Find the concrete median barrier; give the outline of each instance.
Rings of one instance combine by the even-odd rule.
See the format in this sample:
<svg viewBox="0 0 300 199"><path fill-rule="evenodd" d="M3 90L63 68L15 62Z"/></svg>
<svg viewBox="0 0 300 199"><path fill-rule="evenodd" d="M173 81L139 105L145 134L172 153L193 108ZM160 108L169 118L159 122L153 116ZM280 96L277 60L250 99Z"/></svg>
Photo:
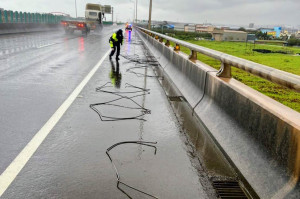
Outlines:
<svg viewBox="0 0 300 199"><path fill-rule="evenodd" d="M6 34L23 33L34 32L49 31L62 29L61 25L59 24L45 24L27 23L3 23L1 24L0 25L0 35L2 34Z"/></svg>
<svg viewBox="0 0 300 199"><path fill-rule="evenodd" d="M212 138L234 168L239 176L245 180L252 188L256 196L263 198L300 198L299 180L300 172L300 113L293 110L254 90L232 78L222 78L216 76L217 71L211 67L199 61L194 62L188 59L188 55L180 52L175 52L172 48L165 45L146 33L139 31L139 34L143 41L159 62L164 73L172 82L185 98L190 106L194 109L194 116L200 120L207 132Z"/></svg>

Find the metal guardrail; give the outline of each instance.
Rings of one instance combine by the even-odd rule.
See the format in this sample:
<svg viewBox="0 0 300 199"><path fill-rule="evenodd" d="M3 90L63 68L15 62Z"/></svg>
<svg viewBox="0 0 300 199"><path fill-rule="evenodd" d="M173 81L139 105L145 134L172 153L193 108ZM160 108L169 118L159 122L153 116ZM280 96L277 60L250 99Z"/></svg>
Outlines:
<svg viewBox="0 0 300 199"><path fill-rule="evenodd" d="M193 61L197 60L197 52L213 58L222 62L221 67L216 76L223 77L231 77L231 66L241 69L247 72L252 74L263 78L272 82L286 87L296 91L300 93L300 76L296 75L286 72L270 67L250 61L230 55L218 51L203 47L193 44L177 39L146 29L140 27L136 27L140 30L153 37L160 42L165 44L166 46L170 46L170 42L173 42L177 45L174 47L174 51L180 51L180 46L183 46L191 50L191 53L189 59ZM166 42L163 41L166 40Z"/></svg>

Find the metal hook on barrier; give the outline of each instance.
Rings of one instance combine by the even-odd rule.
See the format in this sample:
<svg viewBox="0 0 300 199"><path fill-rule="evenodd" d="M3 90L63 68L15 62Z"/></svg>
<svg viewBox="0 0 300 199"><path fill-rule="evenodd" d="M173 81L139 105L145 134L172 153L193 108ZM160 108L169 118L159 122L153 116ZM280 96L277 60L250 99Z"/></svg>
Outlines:
<svg viewBox="0 0 300 199"><path fill-rule="evenodd" d="M200 103L204 98L205 94L206 94L206 90L207 78L208 73L213 72L218 72L216 71L206 71L205 73L204 84L203 89L203 93L200 99L192 109L192 117L194 115L194 111L195 109Z"/></svg>

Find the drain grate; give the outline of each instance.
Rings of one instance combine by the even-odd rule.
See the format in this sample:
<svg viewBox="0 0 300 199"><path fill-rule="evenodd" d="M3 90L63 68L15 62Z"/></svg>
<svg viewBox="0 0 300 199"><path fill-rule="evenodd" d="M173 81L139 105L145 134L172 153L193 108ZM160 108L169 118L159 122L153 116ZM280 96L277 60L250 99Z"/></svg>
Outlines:
<svg viewBox="0 0 300 199"><path fill-rule="evenodd" d="M171 101L180 102L185 101L185 98L182 96L168 96L168 99Z"/></svg>
<svg viewBox="0 0 300 199"><path fill-rule="evenodd" d="M213 185L216 190L219 197L219 198L224 199L244 199L248 199L248 198L243 191L237 181L213 181Z"/></svg>

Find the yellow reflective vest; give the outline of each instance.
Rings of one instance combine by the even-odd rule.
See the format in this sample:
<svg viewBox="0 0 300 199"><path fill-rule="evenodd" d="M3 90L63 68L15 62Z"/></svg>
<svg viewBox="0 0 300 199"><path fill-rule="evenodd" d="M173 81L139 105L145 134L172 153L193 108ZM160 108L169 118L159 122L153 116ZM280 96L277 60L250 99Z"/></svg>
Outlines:
<svg viewBox="0 0 300 199"><path fill-rule="evenodd" d="M115 33L114 32L109 41L110 45L111 49L112 48L114 43L119 42L118 37L117 39L117 34ZM123 42L124 41L120 41L121 45Z"/></svg>

